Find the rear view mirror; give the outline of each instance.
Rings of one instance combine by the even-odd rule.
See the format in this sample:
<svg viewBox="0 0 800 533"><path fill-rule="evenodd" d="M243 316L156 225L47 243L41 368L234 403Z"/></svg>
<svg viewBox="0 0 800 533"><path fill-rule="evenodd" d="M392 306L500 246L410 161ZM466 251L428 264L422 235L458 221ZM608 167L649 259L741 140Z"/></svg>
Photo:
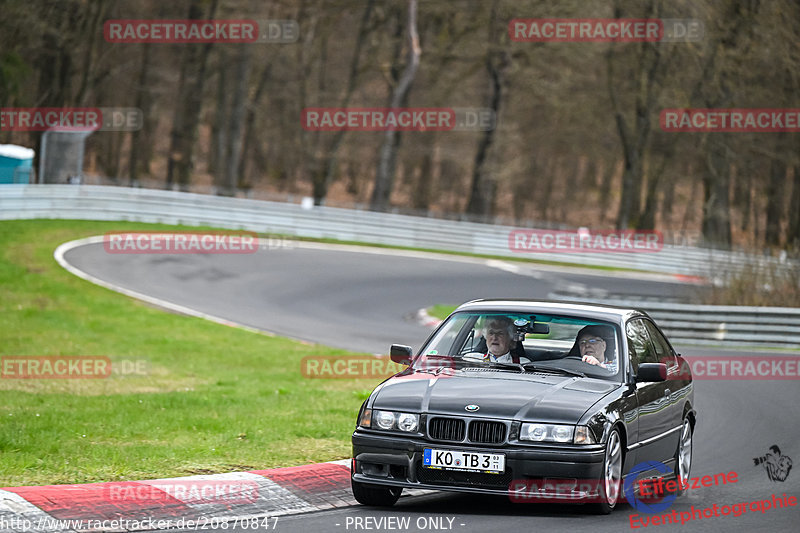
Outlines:
<svg viewBox="0 0 800 533"><path fill-rule="evenodd" d="M541 323L535 323L531 324L528 328L528 332L534 334L547 334L550 332L550 328L548 324L539 322Z"/></svg>
<svg viewBox="0 0 800 533"><path fill-rule="evenodd" d="M404 345L392 344L390 350L390 357L392 361L398 364L405 365L407 366L411 364L413 355L413 351L411 347Z"/></svg>
<svg viewBox="0 0 800 533"><path fill-rule="evenodd" d="M658 382L665 381L667 377L667 366L663 363L643 363L639 365L636 377L636 382Z"/></svg>

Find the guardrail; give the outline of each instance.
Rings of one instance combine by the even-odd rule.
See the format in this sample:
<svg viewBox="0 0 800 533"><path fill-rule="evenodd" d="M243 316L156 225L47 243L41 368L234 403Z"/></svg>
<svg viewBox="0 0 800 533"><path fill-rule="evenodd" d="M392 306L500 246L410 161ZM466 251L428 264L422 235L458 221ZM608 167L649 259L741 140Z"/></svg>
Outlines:
<svg viewBox="0 0 800 533"><path fill-rule="evenodd" d="M617 299L590 299L564 296L560 299L587 302L593 302L629 308L642 309L652 316L673 343L691 345L748 346L800 349L800 309L775 307L723 306L665 303L643 300Z"/></svg>
<svg viewBox="0 0 800 533"><path fill-rule="evenodd" d="M763 263L774 259L749 256L742 253L665 245L661 251L645 253L540 253L520 254L509 249L509 234L515 227L436 219L321 206L305 208L298 204L223 197L165 190L89 185L54 185L0 185L0 219L61 219L122 220L195 226L200 225L313 238L328 238L337 240L512 257L641 270L654 272L706 277L729 267L754 262Z"/></svg>

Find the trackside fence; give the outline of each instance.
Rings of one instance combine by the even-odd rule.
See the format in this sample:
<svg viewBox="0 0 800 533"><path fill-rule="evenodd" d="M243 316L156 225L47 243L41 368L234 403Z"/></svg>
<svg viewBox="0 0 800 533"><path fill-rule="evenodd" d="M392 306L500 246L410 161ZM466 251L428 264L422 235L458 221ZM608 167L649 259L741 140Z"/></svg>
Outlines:
<svg viewBox="0 0 800 533"><path fill-rule="evenodd" d="M772 258L757 257L737 252L665 245L661 251L646 253L621 252L613 253L520 253L509 249L509 236L514 227L320 206L305 209L299 204L214 196L175 191L92 185L16 185L0 186L0 219L20 219L47 218L53 219L122 220L195 226L201 225L312 238L328 238L337 240L565 262L596 266L616 267L662 273L708 277L733 267L749 264L781 263Z"/></svg>
<svg viewBox="0 0 800 533"><path fill-rule="evenodd" d="M800 308L700 305L656 302L640 300L596 299L561 297L566 300L594 301L598 303L630 308L642 309L652 316L668 336L671 341L677 344L700 345L758 346L795 349L800 348Z"/></svg>

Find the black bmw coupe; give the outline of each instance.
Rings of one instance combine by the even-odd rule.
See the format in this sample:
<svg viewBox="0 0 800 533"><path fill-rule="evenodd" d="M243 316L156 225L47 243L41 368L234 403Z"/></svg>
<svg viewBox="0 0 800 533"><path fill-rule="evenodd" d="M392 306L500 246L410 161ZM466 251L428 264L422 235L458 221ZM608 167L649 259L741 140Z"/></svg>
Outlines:
<svg viewBox="0 0 800 533"><path fill-rule="evenodd" d="M692 436L696 422L691 372L688 363L677 353L649 315L639 310L586 304L504 300L477 300L458 307L433 333L415 357L409 346L392 345L391 360L409 367L378 385L361 407L353 436L352 489L356 500L365 505L390 506L396 502L404 487L504 495L521 502L561 501L592 504L599 513L611 513L630 481L660 477L689 478L692 458Z"/></svg>

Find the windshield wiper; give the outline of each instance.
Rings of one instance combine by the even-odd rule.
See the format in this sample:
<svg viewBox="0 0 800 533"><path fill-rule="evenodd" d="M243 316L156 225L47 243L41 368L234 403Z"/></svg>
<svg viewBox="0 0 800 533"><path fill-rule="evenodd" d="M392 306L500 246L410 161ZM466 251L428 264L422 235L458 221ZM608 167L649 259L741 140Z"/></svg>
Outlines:
<svg viewBox="0 0 800 533"><path fill-rule="evenodd" d="M521 365L524 369L542 372L560 373L577 377L586 378L585 374L577 371L568 370L561 368L557 368L541 366L534 365L533 363L528 363Z"/></svg>
<svg viewBox="0 0 800 533"><path fill-rule="evenodd" d="M420 366L414 366L410 367L416 372L429 373L435 375L439 375L445 368L456 369L456 362L463 363L463 361L460 357L456 356L440 354L430 354L423 356L429 359L444 359L450 361L444 361L441 363L431 361L424 363L419 363Z"/></svg>
<svg viewBox="0 0 800 533"><path fill-rule="evenodd" d="M444 368L444 366L439 366L434 369L428 368L414 368L412 369L416 372L433 374L438 376Z"/></svg>
<svg viewBox="0 0 800 533"><path fill-rule="evenodd" d="M488 364L497 367L501 368L510 369L520 370L521 372L525 372L526 368L520 363L510 363L491 361L486 361L481 364Z"/></svg>

